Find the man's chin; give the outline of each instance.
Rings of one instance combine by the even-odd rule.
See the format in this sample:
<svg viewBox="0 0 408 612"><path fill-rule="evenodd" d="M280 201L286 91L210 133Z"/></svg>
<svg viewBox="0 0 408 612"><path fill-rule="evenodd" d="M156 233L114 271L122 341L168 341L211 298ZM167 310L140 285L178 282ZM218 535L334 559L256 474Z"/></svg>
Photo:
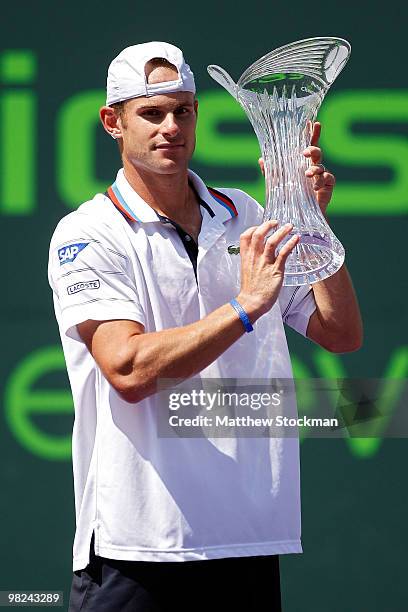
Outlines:
<svg viewBox="0 0 408 612"><path fill-rule="evenodd" d="M187 171L188 167L188 160L185 159L181 160L180 159L162 158L163 159L146 162L140 162L140 160L129 161L137 171L143 173L147 172L160 175L168 175L179 174Z"/></svg>
<svg viewBox="0 0 408 612"><path fill-rule="evenodd" d="M181 163L179 160L177 161L170 159L163 160L153 168L152 169L155 173L166 175L177 174L187 171L188 164L185 160Z"/></svg>

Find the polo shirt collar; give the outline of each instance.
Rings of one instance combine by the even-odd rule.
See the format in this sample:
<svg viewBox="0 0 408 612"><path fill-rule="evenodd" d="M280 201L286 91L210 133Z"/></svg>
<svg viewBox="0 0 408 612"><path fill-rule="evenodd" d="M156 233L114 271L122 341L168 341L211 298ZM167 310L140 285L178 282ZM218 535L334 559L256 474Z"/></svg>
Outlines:
<svg viewBox="0 0 408 612"><path fill-rule="evenodd" d="M192 171L190 169L188 172L190 180L199 198L205 202L211 208L214 213L215 217L218 221L225 222L238 215L237 209L232 201L229 197L215 189L210 187L207 187L200 177Z"/></svg>
<svg viewBox="0 0 408 612"><path fill-rule="evenodd" d="M115 182L108 189L109 196L117 207L129 220L136 221L140 223L151 222L157 222L158 218L155 210L145 202L131 186L125 176L123 168L118 171Z"/></svg>
<svg viewBox="0 0 408 612"><path fill-rule="evenodd" d="M142 199L134 189L133 189L125 177L123 168L118 171L115 182L108 189L109 196L113 201L117 207L129 220L136 221L140 223L153 222L158 222L158 217L156 211ZM214 213L216 220L223 223L238 215L232 200L219 191L205 185L199 176L192 171L188 170L189 181L191 182L199 198L205 202Z"/></svg>

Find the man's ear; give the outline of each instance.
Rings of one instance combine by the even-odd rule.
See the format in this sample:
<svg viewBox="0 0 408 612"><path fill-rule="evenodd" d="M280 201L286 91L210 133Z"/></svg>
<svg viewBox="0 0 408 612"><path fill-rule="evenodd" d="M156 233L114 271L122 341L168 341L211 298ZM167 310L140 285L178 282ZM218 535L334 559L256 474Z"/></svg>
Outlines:
<svg viewBox="0 0 408 612"><path fill-rule="evenodd" d="M105 130L112 138L117 139L122 137L122 128L120 119L113 108L108 106L104 106L100 109L99 113L102 124Z"/></svg>
<svg viewBox="0 0 408 612"><path fill-rule="evenodd" d="M194 102L194 109L197 116L198 116L198 106L199 104L197 99L195 99Z"/></svg>

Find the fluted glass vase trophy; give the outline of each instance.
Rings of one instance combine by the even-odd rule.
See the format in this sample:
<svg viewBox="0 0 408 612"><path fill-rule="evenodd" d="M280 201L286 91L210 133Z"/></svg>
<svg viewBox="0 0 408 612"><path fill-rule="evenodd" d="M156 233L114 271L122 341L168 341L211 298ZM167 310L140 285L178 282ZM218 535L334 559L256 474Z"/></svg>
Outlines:
<svg viewBox="0 0 408 612"><path fill-rule="evenodd" d="M208 67L209 74L239 102L249 117L258 139L264 163L266 190L264 220L277 219L280 225L288 222L293 224L292 234L300 234L300 240L286 261L284 286L309 284L327 278L336 272L344 262L344 248L328 225L317 203L311 181L304 175L309 163L302 153L310 143L314 123L319 108L329 88L348 60L351 50L350 43L340 38L322 37L298 41L277 49L260 58L245 71L236 83L223 68L213 65ZM229 253L239 253L239 245L229 245Z"/></svg>

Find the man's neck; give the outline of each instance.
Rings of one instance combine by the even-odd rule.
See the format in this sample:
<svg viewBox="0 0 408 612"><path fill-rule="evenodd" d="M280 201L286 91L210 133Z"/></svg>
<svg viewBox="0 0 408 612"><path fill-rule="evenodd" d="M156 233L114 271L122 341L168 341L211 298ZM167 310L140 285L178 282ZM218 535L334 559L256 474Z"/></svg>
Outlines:
<svg viewBox="0 0 408 612"><path fill-rule="evenodd" d="M183 220L189 224L198 221L198 216L200 216L197 198L193 189L189 186L188 171L170 175L160 174L154 174L151 172L135 169L131 164L124 164L124 173L127 180L131 186L145 202L157 212L183 225Z"/></svg>

